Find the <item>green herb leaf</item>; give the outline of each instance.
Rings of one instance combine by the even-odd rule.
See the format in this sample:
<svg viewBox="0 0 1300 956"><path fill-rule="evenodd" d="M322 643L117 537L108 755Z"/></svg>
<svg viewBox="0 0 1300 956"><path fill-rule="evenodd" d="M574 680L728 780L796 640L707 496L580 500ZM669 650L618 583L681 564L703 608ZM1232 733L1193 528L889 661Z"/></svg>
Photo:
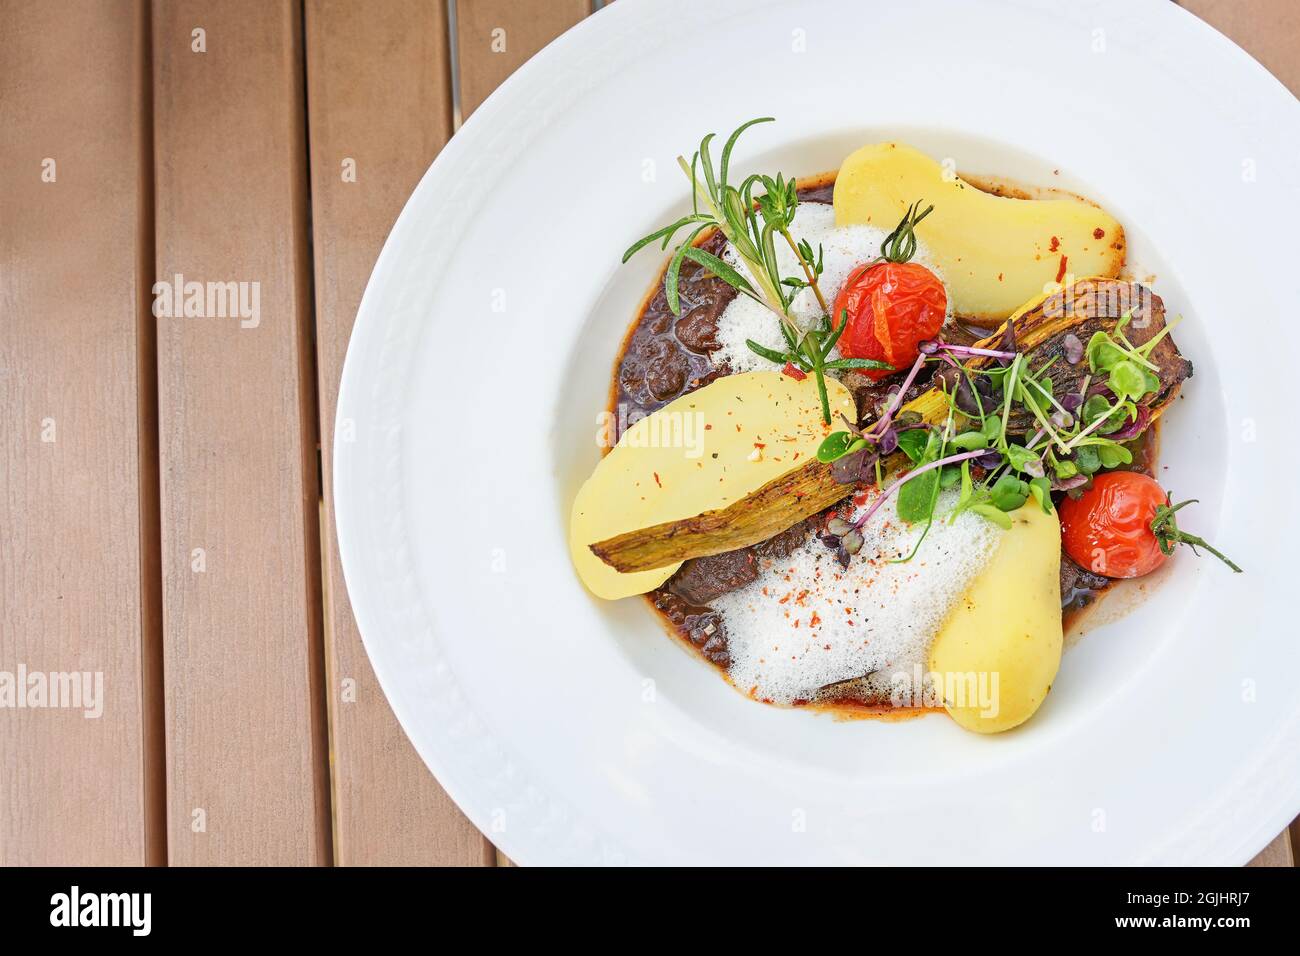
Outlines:
<svg viewBox="0 0 1300 956"><path fill-rule="evenodd" d="M715 134L709 133L702 140L699 149L700 164L703 171L709 194L715 196L719 195L719 191L712 160L709 150L709 143L715 138Z"/></svg>
<svg viewBox="0 0 1300 956"><path fill-rule="evenodd" d="M791 354L782 353L747 339L746 344L748 348L756 354L777 364L783 365L788 362L798 365L804 372L808 370L800 358Z"/></svg>
<svg viewBox="0 0 1300 956"><path fill-rule="evenodd" d="M1006 452L1008 462L1012 468L1018 471L1024 471L1027 464L1032 461L1037 461L1039 457L1036 453L1018 444L1008 444Z"/></svg>
<svg viewBox="0 0 1300 956"><path fill-rule="evenodd" d="M1050 494L1051 490L1050 481L1044 476L1030 481L1029 486L1031 494L1046 514L1051 514L1053 510Z"/></svg>
<svg viewBox="0 0 1300 956"><path fill-rule="evenodd" d="M727 181L731 153L739 137L746 129L758 124L775 121L773 117L760 117L745 122L734 131L725 143L720 159L720 182L725 185Z"/></svg>
<svg viewBox="0 0 1300 956"><path fill-rule="evenodd" d="M1136 407L1132 401L1125 399L1114 406L1104 396L1096 395L1088 399L1081 410L1085 423L1090 426L1099 419L1105 419L1104 423L1097 426L1094 431L1100 436L1121 429L1127 421L1136 418Z"/></svg>
<svg viewBox="0 0 1300 956"><path fill-rule="evenodd" d="M894 365L876 360L857 358L847 358L825 362L823 367L827 369L841 370L854 369L875 369L894 370Z"/></svg>
<svg viewBox="0 0 1300 956"><path fill-rule="evenodd" d="M915 463L920 464L931 438L934 433L927 429L913 429L899 433L898 438L899 447Z"/></svg>
<svg viewBox="0 0 1300 956"><path fill-rule="evenodd" d="M1094 445L1082 445L1074 452L1074 462L1080 472L1087 475L1092 475L1101 469L1101 460Z"/></svg>
<svg viewBox="0 0 1300 956"><path fill-rule="evenodd" d="M684 217L672 224L664 227L644 237L629 247L622 257L622 262L626 263L640 249L657 240L662 240L665 247L675 233L686 225L702 222L710 223L709 217L704 217L697 214L693 214Z"/></svg>
<svg viewBox="0 0 1300 956"><path fill-rule="evenodd" d="M989 503L978 503L970 506L970 510L981 515L996 524L1004 530L1011 530L1012 522L1009 516L1004 511Z"/></svg>
<svg viewBox="0 0 1300 956"><path fill-rule="evenodd" d="M1110 335L1099 330L1090 339L1086 349L1087 358L1091 372L1097 374L1107 372L1118 363L1127 357L1125 351L1113 341Z"/></svg>
<svg viewBox="0 0 1300 956"><path fill-rule="evenodd" d="M957 435L948 443L959 450L974 450L988 447L989 439L982 431L967 431Z"/></svg>
<svg viewBox="0 0 1300 956"><path fill-rule="evenodd" d="M682 263L695 248L692 244L698 236L708 226L699 226L690 232L686 238L676 250L670 261L665 277L665 289L666 299L671 311L675 315L681 315L679 292L679 276Z"/></svg>
<svg viewBox="0 0 1300 956"><path fill-rule="evenodd" d="M899 490L897 504L898 516L911 524L929 520L932 516L939 485L939 469L932 469L906 481ZM917 464L924 464L938 460L943 446L943 441L937 431L920 432L927 436L926 445ZM917 432L905 432L899 437L901 447L903 435L911 435Z"/></svg>
<svg viewBox="0 0 1300 956"><path fill-rule="evenodd" d="M1123 446L1113 442L1096 446L1101 465L1105 468L1115 468L1122 464L1129 464L1133 461L1131 452Z"/></svg>
<svg viewBox="0 0 1300 956"><path fill-rule="evenodd" d="M754 296L755 292L752 286L737 270L720 258L697 247L687 246L684 253L685 257L705 267L709 272L738 290Z"/></svg>
<svg viewBox="0 0 1300 956"><path fill-rule="evenodd" d="M1080 411L1082 419L1088 426L1098 419L1106 417L1112 410L1111 402L1102 395L1095 395L1088 398L1084 403Z"/></svg>
<svg viewBox="0 0 1300 956"><path fill-rule="evenodd" d="M1134 362L1125 359L1116 363L1110 370L1108 384L1111 390L1121 402L1127 399L1138 400L1148 391L1148 372Z"/></svg>
<svg viewBox="0 0 1300 956"><path fill-rule="evenodd" d="M1030 495L1030 488L1028 483L1008 473L1001 476L995 483L990 493L991 503L997 508L1006 512L1014 511L1023 505Z"/></svg>
<svg viewBox="0 0 1300 956"><path fill-rule="evenodd" d="M961 463L960 469L961 479L961 489L958 500L947 520L950 524L972 503L974 495L974 487L970 472L970 460L966 460Z"/></svg>
<svg viewBox="0 0 1300 956"><path fill-rule="evenodd" d="M841 315L841 321L839 327L833 329L829 315L824 318L829 334L828 338L824 345L823 358L827 357L838 342L847 327L847 310L842 310Z"/></svg>
<svg viewBox="0 0 1300 956"><path fill-rule="evenodd" d="M852 433L845 431L836 431L827 436L820 445L816 453L818 460L824 463L833 462L849 453L850 446L858 440Z"/></svg>
<svg viewBox="0 0 1300 956"><path fill-rule="evenodd" d="M938 485L938 469L933 469L907 481L898 492L897 512L901 519L909 523L916 523L928 520L933 514L933 501Z"/></svg>

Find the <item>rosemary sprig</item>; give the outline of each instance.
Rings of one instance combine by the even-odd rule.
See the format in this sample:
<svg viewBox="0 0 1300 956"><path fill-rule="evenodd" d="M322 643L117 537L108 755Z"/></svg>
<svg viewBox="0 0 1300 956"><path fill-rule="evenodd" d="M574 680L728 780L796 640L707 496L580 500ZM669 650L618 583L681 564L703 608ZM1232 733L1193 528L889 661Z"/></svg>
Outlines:
<svg viewBox="0 0 1300 956"><path fill-rule="evenodd" d="M709 148L716 134L706 135L689 163L680 155L677 162L691 183L693 206L692 213L641 238L624 253L624 262L646 245L659 240L664 250L677 234L686 229L685 237L674 251L665 275L665 295L671 312L681 314L679 283L681 264L688 259L776 314L787 349L780 352L747 340L748 347L761 357L815 376L825 425L832 422L825 377L826 371L856 369L893 369L889 364L867 359L829 359L830 354L847 323L842 321L838 329L832 328L827 301L818 283L824 266L820 248L815 255L806 239L796 242L790 230L798 207L796 180L753 173L734 186L729 180L731 154L741 134L752 125L774 121L770 116L745 121L726 139L716 171ZM717 229L728 240L748 275L695 244L708 229ZM793 298L802 288L810 288L822 312L821 319L805 329L790 315ZM778 236L794 254L802 276L784 276L776 253Z"/></svg>

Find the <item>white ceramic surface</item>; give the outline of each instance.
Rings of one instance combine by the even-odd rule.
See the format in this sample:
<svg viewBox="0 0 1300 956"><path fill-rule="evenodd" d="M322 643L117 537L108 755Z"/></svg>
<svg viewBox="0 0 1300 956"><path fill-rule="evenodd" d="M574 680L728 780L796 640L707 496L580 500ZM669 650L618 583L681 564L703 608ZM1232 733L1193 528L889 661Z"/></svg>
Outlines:
<svg viewBox="0 0 1300 956"><path fill-rule="evenodd" d="M1244 52L1168 0L894 2L619 0L558 39L495 92L444 150L414 193L380 256L357 318L343 377L335 455L337 525L351 601L374 667L400 721L433 772L469 817L518 863L1244 863L1300 812L1300 641L1294 619L1295 449L1289 332L1300 294L1293 229L1300 206L1300 104ZM833 168L855 146L884 137L905 139L971 173L992 173L1076 189L1102 203L1127 226L1133 259L1152 272L1197 371L1165 427L1162 480L1179 496L1197 495L1194 526L1248 568L1242 576L1187 553L1132 614L1091 634L1067 654L1055 689L1035 720L1012 735L978 738L939 716L905 722L843 721L752 704L667 638L640 600L603 604L588 596L570 570L564 538L570 499L598 456L594 438L619 340L662 258L647 252L620 268L625 245L685 206L688 191L672 160L710 130L722 133L758 114L779 120L748 132L732 165L802 174Z"/></svg>

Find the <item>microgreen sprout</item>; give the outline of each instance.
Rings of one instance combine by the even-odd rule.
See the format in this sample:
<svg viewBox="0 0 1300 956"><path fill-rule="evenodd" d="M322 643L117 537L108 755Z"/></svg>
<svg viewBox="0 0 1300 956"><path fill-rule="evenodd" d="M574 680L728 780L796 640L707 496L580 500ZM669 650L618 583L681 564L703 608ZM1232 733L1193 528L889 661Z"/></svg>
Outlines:
<svg viewBox="0 0 1300 956"><path fill-rule="evenodd" d="M913 468L896 477L848 527L859 532L886 501L896 497L899 518L930 527L941 488L958 487L958 498L946 517L949 523L968 510L1009 528L1008 514L1032 500L1049 514L1053 508L1051 494L1084 487L1098 471L1132 462L1132 452L1121 443L1135 438L1150 425L1151 413L1143 402L1156 398L1162 387L1158 373L1144 367L1164 331L1136 348L1123 333L1127 314L1112 334L1095 334L1086 349L1072 332L1063 337L1060 352L1040 363L1017 346L1013 324L1005 328L996 347L954 344L935 339L920 343L918 358L877 419L854 434L836 432L822 447L840 480L865 480L874 465L877 486L881 486L881 458L898 446L912 461ZM903 409L904 398L927 362L940 364L931 381L947 399L947 417L942 427L918 423L901 432L895 420L913 413ZM1082 380L1059 397L1051 373L1060 360L1067 380L1079 374ZM1089 365L1072 372L1087 356Z"/></svg>

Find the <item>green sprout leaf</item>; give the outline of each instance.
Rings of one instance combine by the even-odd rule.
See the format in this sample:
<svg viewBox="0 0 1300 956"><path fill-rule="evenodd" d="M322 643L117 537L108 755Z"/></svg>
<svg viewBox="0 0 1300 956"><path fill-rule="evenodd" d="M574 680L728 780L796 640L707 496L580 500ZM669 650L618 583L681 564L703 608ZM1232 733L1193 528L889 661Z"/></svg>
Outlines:
<svg viewBox="0 0 1300 956"><path fill-rule="evenodd" d="M1090 370L1094 374L1106 373L1119 362L1126 358L1126 353L1106 332L1098 331L1090 339L1086 349L1086 354Z"/></svg>
<svg viewBox="0 0 1300 956"><path fill-rule="evenodd" d="M900 518L910 523L926 522L932 517L940 480L939 469L931 469L905 482L898 492L897 510ZM927 431L916 430L902 433L899 437L901 448L903 435L920 434L925 437L926 443L919 459L913 459L919 465L938 461L941 454L943 442L937 430Z"/></svg>
<svg viewBox="0 0 1300 956"><path fill-rule="evenodd" d="M1102 468L1099 455L1095 446L1089 445L1082 445L1074 452L1074 462L1080 472L1086 475L1094 474Z"/></svg>
<svg viewBox="0 0 1300 956"><path fill-rule="evenodd" d="M1034 478L1029 483L1030 493L1046 514L1052 514L1053 506L1050 495L1051 491L1050 481L1046 477Z"/></svg>
<svg viewBox="0 0 1300 956"><path fill-rule="evenodd" d="M804 371L809 370L798 356L788 353L782 353L747 339L746 344L748 348L756 354L776 364L783 365L789 362L799 367Z"/></svg>
<svg viewBox="0 0 1300 956"><path fill-rule="evenodd" d="M1096 446L1101 466L1110 469L1127 464L1131 464L1133 459L1130 451L1122 445L1113 442Z"/></svg>
<svg viewBox="0 0 1300 956"><path fill-rule="evenodd" d="M984 517L1005 530L1010 530L1012 526L1012 521L1005 511L988 502L982 502L971 505L969 510Z"/></svg>
<svg viewBox="0 0 1300 956"><path fill-rule="evenodd" d="M1018 471L1024 471L1030 462L1039 461L1039 456L1034 452L1018 444L1009 444L1006 451L1008 462L1012 468Z"/></svg>
<svg viewBox="0 0 1300 956"><path fill-rule="evenodd" d="M1023 505L1030 495L1030 484L1008 473L1001 476L995 483L990 492L990 501L998 509L1005 512L1014 511Z"/></svg>
<svg viewBox="0 0 1300 956"><path fill-rule="evenodd" d="M962 450L973 450L988 447L989 437L981 431L969 431L958 434L948 442L955 448Z"/></svg>
<svg viewBox="0 0 1300 956"><path fill-rule="evenodd" d="M820 445L817 451L817 459L824 463L834 462L848 453L850 448L858 439L852 433L845 431L836 431L827 436Z"/></svg>
<svg viewBox="0 0 1300 956"><path fill-rule="evenodd" d="M916 464L921 464L933 432L927 429L912 429L898 434L898 447Z"/></svg>
<svg viewBox="0 0 1300 956"><path fill-rule="evenodd" d="M1149 373L1135 362L1125 359L1116 363L1110 370L1108 384L1111 390L1120 402L1127 399L1138 400L1149 390ZM1157 389L1159 384L1157 378L1156 383Z"/></svg>

